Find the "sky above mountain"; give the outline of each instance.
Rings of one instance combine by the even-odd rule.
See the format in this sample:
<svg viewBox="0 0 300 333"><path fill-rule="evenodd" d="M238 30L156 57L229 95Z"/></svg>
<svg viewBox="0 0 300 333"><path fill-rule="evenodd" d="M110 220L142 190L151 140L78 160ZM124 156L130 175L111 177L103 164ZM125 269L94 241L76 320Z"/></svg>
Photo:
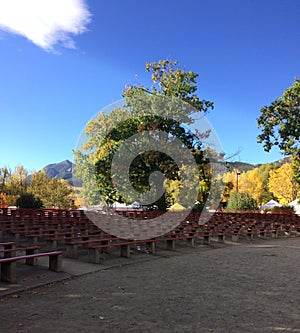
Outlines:
<svg viewBox="0 0 300 333"><path fill-rule="evenodd" d="M206 1L188 0L184 1L156 0L151 1L131 0L125 1L41 0L0 0L0 108L1 120L0 143L1 147L0 166L8 165L12 167L21 164L29 170L39 170L48 164L68 159L73 160L72 149L76 149L77 141L87 122L106 106L119 100L126 84L149 84L149 78L145 71L145 62L168 58L179 62L185 68L198 73L198 92L200 97L215 102L215 108L207 116L219 139L227 156L237 153L234 159L253 164L271 162L282 157L276 149L266 154L256 138L259 133L256 122L263 106L268 105L293 83L294 77L300 77L300 0L216 0Z"/></svg>

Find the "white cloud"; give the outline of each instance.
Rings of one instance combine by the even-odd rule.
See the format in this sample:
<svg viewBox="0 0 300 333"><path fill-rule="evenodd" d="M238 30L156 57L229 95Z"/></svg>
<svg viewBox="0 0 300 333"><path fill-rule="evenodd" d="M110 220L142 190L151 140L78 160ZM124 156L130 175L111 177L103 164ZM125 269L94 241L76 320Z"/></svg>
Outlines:
<svg viewBox="0 0 300 333"><path fill-rule="evenodd" d="M90 22L91 16L85 3L85 0L0 0L0 29L16 34L24 36L38 46L48 51L53 50L55 45L59 44L67 48L75 48L75 44L73 38L76 35L83 33L87 30L86 26Z"/></svg>

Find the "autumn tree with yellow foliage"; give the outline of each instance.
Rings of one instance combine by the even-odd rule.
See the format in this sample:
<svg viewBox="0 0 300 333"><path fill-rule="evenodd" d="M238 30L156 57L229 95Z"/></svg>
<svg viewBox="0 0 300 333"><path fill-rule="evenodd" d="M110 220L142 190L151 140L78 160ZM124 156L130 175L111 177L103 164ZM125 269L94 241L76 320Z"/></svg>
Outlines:
<svg viewBox="0 0 300 333"><path fill-rule="evenodd" d="M5 166L0 169L0 183L1 203L8 205L15 205L16 201L20 195L26 192L28 187L28 172L24 168L24 167L20 165L13 170L9 167Z"/></svg>
<svg viewBox="0 0 300 333"><path fill-rule="evenodd" d="M34 172L30 176L27 170L21 165L16 167L13 171L8 167L2 167L0 170L0 205L4 207L7 206L16 206L18 199L22 198L21 202L28 199L32 194L37 199L41 200L45 208L59 207L64 208L72 208L73 190L66 180L52 178L46 175L45 171Z"/></svg>
<svg viewBox="0 0 300 333"><path fill-rule="evenodd" d="M198 201L205 202L208 197L211 179L206 171L206 166L209 162L208 152L204 149L203 140L208 133L193 132L188 129L188 125L193 124L195 114L200 117L213 107L213 102L201 99L197 94L197 74L192 71L187 71L179 67L177 61L161 60L157 62L146 63L146 72L150 75L152 82L152 87L128 85L122 95L126 102L121 108L115 108L108 114L102 112L87 124L85 131L87 142L74 152L76 168L76 175L82 180L83 188L81 194L92 206L102 203L111 204L116 201L129 203L151 191L150 176L157 174L164 174L156 183L157 193L162 193L160 197L146 204L149 208L156 207L163 211L167 209L168 205L178 198L178 190L183 182L183 173L173 159L171 155L157 149L144 149L151 142L170 147L175 143L180 141L193 157L196 165L197 180L195 181L194 188L198 193ZM127 174L123 175L119 170L125 170L126 165L123 161L135 150L139 153L131 161ZM119 168L114 171L112 167L115 156L122 153L122 146L127 148L126 154L120 158ZM138 136L142 139L144 152L140 147L138 140L132 141L129 139ZM189 193L182 199L189 204L193 206L195 198L188 200ZM179 165L186 166L186 160L180 155L181 159ZM193 192L191 187L188 192ZM130 142L130 148L126 143Z"/></svg>
<svg viewBox="0 0 300 333"><path fill-rule="evenodd" d="M297 195L298 186L296 182L293 178L293 169L291 163L284 163L280 168L269 171L269 184L268 184L270 192L278 199L281 204L287 204L292 201L296 199Z"/></svg>
<svg viewBox="0 0 300 333"><path fill-rule="evenodd" d="M250 194L253 199L255 200L258 205L260 205L268 201L272 198L268 190L268 184L265 180L264 170L265 168L258 167L248 171L240 172L238 170L234 170L230 172L228 172L224 175L223 179L225 183L231 183L233 187L229 188L230 193L237 191ZM224 196L224 201L227 201L225 197ZM227 197L228 199L228 192Z"/></svg>

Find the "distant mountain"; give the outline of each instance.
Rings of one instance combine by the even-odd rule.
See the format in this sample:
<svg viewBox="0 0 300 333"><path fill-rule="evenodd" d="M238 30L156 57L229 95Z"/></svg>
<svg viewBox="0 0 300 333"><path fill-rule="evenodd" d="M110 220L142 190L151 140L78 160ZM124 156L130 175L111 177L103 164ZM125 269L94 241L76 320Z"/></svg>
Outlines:
<svg viewBox="0 0 300 333"><path fill-rule="evenodd" d="M68 160L67 160L57 163L50 164L44 167L43 169L49 177L54 178L63 179L68 180L72 178L72 171L75 165L71 162Z"/></svg>
<svg viewBox="0 0 300 333"><path fill-rule="evenodd" d="M279 167L286 163L291 162L291 158L292 157L289 156L285 157L270 164L275 164L279 166Z"/></svg>
<svg viewBox="0 0 300 333"><path fill-rule="evenodd" d="M66 160L58 163L49 164L43 168L48 176L52 178L63 179L67 181L72 185L77 186L81 186L82 184L80 180L73 176L72 172L76 165L68 160ZM247 171L251 170L262 165L263 164L253 164L242 162L237 161L233 162L227 162L228 171L235 169L239 170L240 172ZM290 157L286 157L279 160L268 164L276 164L279 168L283 164L290 161Z"/></svg>
<svg viewBox="0 0 300 333"><path fill-rule="evenodd" d="M235 169L239 170L240 172L247 171L254 169L256 167L255 165L243 162L236 161L234 162L227 162L226 164L228 168L228 171Z"/></svg>
<svg viewBox="0 0 300 333"><path fill-rule="evenodd" d="M236 161L234 162L227 162L228 169L231 170L236 169L240 171L241 172L252 170L252 169L257 168L265 164L253 164L242 162ZM290 157L288 156L276 161L269 163L264 163L266 164L270 164L276 167L279 167L288 162L290 162Z"/></svg>
<svg viewBox="0 0 300 333"><path fill-rule="evenodd" d="M68 160L66 160L61 162L57 163L50 164L44 167L43 169L49 177L54 178L67 180L71 185L77 186L81 186L81 182L75 176L73 179L73 173L72 173L76 165ZM73 183L74 180L74 185Z"/></svg>

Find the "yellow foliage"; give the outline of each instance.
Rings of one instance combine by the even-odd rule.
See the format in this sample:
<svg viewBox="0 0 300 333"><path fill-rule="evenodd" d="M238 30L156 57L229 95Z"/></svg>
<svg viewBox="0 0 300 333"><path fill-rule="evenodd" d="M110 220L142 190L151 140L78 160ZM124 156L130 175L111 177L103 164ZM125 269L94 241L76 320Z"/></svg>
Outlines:
<svg viewBox="0 0 300 333"><path fill-rule="evenodd" d="M264 191L263 184L262 180L259 173L259 171L256 167L255 169L245 172L239 172L236 170L231 171L233 172L228 172L224 175L223 180L226 183L230 182L233 184L233 188L231 192L233 192L237 190L244 193L249 193L252 197L257 203L257 204L261 204L260 199Z"/></svg>
<svg viewBox="0 0 300 333"><path fill-rule="evenodd" d="M293 172L291 163L284 163L280 168L269 171L269 189L272 194L277 198L281 204L287 204L292 201L296 199L296 197L298 186L293 179Z"/></svg>
<svg viewBox="0 0 300 333"><path fill-rule="evenodd" d="M260 199L262 196L264 191L263 184L262 180L260 176L259 171L256 167L255 169L251 170L246 173L246 183L245 192L250 194L255 201L260 205L261 204Z"/></svg>
<svg viewBox="0 0 300 333"><path fill-rule="evenodd" d="M5 206L7 205L7 201L6 194L4 193L0 193L0 208Z"/></svg>

